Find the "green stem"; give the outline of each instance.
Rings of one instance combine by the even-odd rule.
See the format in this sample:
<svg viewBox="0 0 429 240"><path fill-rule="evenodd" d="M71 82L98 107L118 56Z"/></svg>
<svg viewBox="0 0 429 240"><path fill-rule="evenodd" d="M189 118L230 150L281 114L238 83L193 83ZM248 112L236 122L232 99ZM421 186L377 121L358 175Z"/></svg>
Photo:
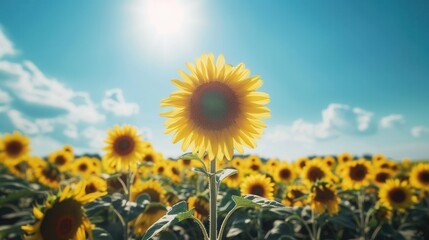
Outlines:
<svg viewBox="0 0 429 240"><path fill-rule="evenodd" d="M311 213L312 212L311 216L312 226L312 238L313 240L317 240L317 226L316 222L317 223L314 215L314 211L312 209Z"/></svg>
<svg viewBox="0 0 429 240"><path fill-rule="evenodd" d="M198 224L201 229L201 231L203 235L205 240L209 240L209 238L206 231L205 227L202 222L198 219L194 217L193 216L193 220Z"/></svg>
<svg viewBox="0 0 429 240"><path fill-rule="evenodd" d="M233 209L231 209L225 217L225 218L222 223L220 229L218 237L218 240L222 240L223 236L223 233L225 228L227 224L228 219L229 219L236 210L240 208L240 207L235 206Z"/></svg>
<svg viewBox="0 0 429 240"><path fill-rule="evenodd" d="M127 175L127 179L126 184L127 190L125 194L126 198L126 204L125 208L127 206L129 201L130 201L131 194L130 190L131 190L131 172L129 168ZM129 232L128 234L129 229L128 226L128 222L125 222L124 227L124 240L128 240Z"/></svg>
<svg viewBox="0 0 429 240"><path fill-rule="evenodd" d="M370 240L375 240L377 235L381 229L383 224L383 223L380 224L376 227L378 228L376 228L371 236Z"/></svg>
<svg viewBox="0 0 429 240"><path fill-rule="evenodd" d="M361 237L362 239L366 239L365 232L365 219L363 206L364 202L364 196L363 189L361 189L358 193L358 204L360 220L359 227L360 225Z"/></svg>
<svg viewBox="0 0 429 240"><path fill-rule="evenodd" d="M210 175L209 179L210 199L210 209L209 213L210 217L210 223L209 230L210 240L216 240L217 236L217 191L218 189L216 181L216 158L210 161Z"/></svg>
<svg viewBox="0 0 429 240"><path fill-rule="evenodd" d="M303 220L300 215L294 215L287 217L285 220L285 222L288 222L293 219L298 220L304 225L309 234L311 239L314 239L313 234L311 230L306 221Z"/></svg>

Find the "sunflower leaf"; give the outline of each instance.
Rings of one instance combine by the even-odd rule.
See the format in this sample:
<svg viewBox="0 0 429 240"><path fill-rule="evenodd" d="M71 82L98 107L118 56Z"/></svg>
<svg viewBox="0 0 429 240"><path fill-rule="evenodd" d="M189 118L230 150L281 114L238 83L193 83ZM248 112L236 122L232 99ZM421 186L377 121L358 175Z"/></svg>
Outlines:
<svg viewBox="0 0 429 240"><path fill-rule="evenodd" d="M238 171L236 169L232 168L226 168L221 170L216 173L216 181L219 183L224 179L229 176L236 174Z"/></svg>
<svg viewBox="0 0 429 240"><path fill-rule="evenodd" d="M279 208L285 207L284 205L276 201L267 199L256 195L248 194L249 195L245 195L244 198L251 201L256 204L262 207L266 208L281 207Z"/></svg>
<svg viewBox="0 0 429 240"><path fill-rule="evenodd" d="M193 216L193 209L188 211L186 201L182 201L173 206L171 210L167 212L167 214L162 217L150 227L149 228L141 240L147 240L151 238L160 232L168 227L186 219L194 217Z"/></svg>
<svg viewBox="0 0 429 240"><path fill-rule="evenodd" d="M182 155L177 159L180 160L178 159L188 160L200 160L200 158L196 155L190 152L189 152L187 153L186 153Z"/></svg>
<svg viewBox="0 0 429 240"><path fill-rule="evenodd" d="M191 170L198 173L202 173L207 176L211 175L203 168L199 167L194 167L190 169L193 169Z"/></svg>
<svg viewBox="0 0 429 240"><path fill-rule="evenodd" d="M232 196L233 201L235 202L237 207L250 207L252 208L259 207L261 206L257 204L248 199L242 198L244 197L236 196Z"/></svg>

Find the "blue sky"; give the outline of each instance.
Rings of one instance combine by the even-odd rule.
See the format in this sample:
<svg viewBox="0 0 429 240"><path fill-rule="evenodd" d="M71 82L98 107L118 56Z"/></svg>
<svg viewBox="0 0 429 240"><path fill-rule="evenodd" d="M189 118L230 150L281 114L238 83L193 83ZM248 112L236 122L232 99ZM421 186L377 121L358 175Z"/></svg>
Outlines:
<svg viewBox="0 0 429 240"><path fill-rule="evenodd" d="M100 152L106 130L116 124L128 123L137 126L145 137L167 156L181 155L180 147L171 143L171 136L164 135L159 102L176 88L168 80L179 77L177 70L185 68L185 62L192 61L203 53L224 54L228 63L235 64L242 62L265 81L261 90L271 94L272 118L267 120L268 127L257 148L246 152L289 160L305 155L340 153L346 151L356 154L381 152L393 158L429 158L429 31L429 5L427 1L262 1L194 1L190 0L124 1L107 0L103 1L30 1L0 1L0 132L22 131L32 137L34 154L46 154L66 143L73 144L79 152Z"/></svg>

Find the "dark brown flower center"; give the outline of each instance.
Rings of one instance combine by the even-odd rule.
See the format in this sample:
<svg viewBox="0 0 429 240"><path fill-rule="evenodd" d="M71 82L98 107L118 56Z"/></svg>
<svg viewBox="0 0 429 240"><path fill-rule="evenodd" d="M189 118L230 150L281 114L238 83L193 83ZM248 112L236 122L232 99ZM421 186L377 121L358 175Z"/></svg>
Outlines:
<svg viewBox="0 0 429 240"><path fill-rule="evenodd" d="M254 171L259 171L260 167L258 164L253 164L249 167Z"/></svg>
<svg viewBox="0 0 429 240"><path fill-rule="evenodd" d="M429 184L429 171L426 170L424 171L419 172L418 177L419 182L425 184Z"/></svg>
<svg viewBox="0 0 429 240"><path fill-rule="evenodd" d="M152 154L147 154L146 156L145 154L144 160L143 158L144 162L148 162L153 163L154 162L154 158Z"/></svg>
<svg viewBox="0 0 429 240"><path fill-rule="evenodd" d="M86 163L81 163L78 168L79 168L79 171L84 172L88 169L88 167Z"/></svg>
<svg viewBox="0 0 429 240"><path fill-rule="evenodd" d="M173 168L171 170L174 175L180 175L180 171L175 167L171 167Z"/></svg>
<svg viewBox="0 0 429 240"><path fill-rule="evenodd" d="M327 202L331 201L335 200L335 194L331 189L324 187L320 187L322 188L316 188L316 192L315 195L314 200L324 204L329 203Z"/></svg>
<svg viewBox="0 0 429 240"><path fill-rule="evenodd" d="M368 172L368 170L366 166L362 164L358 164L350 168L349 175L352 180L355 181L362 181L366 176Z"/></svg>
<svg viewBox="0 0 429 240"><path fill-rule="evenodd" d="M227 85L221 82L214 81L216 82L211 82L205 83L197 87L193 93L190 100L190 118L200 128L208 130L221 130L233 126L240 112L240 105L239 100L235 92Z"/></svg>
<svg viewBox="0 0 429 240"><path fill-rule="evenodd" d="M77 230L82 223L83 212L80 203L73 199L67 199L61 202L58 202L51 208L47 210L42 221L40 228L41 234L44 240L65 240L72 239L75 235Z"/></svg>
<svg viewBox="0 0 429 240"><path fill-rule="evenodd" d="M285 168L285 169L280 170L279 174L280 178L286 180L290 178L291 176L291 171L289 169Z"/></svg>
<svg viewBox="0 0 429 240"><path fill-rule="evenodd" d="M66 163L66 159L63 155L60 155L56 156L54 161L55 163L56 164L60 166L64 165Z"/></svg>
<svg viewBox="0 0 429 240"><path fill-rule="evenodd" d="M400 204L404 202L406 199L406 194L404 190L405 189L399 188L393 188L393 189L389 191L388 196L390 201L396 203L396 204Z"/></svg>
<svg viewBox="0 0 429 240"><path fill-rule="evenodd" d="M312 182L314 182L325 177L325 173L319 167L315 167L313 166L308 169L307 175L307 179L311 181Z"/></svg>
<svg viewBox="0 0 429 240"><path fill-rule="evenodd" d="M6 142L5 151L6 153L11 156L14 157L18 156L23 151L24 147L21 142L14 140L7 143Z"/></svg>
<svg viewBox="0 0 429 240"><path fill-rule="evenodd" d="M165 169L164 167L159 167L157 170L158 174L160 174L164 173Z"/></svg>
<svg viewBox="0 0 429 240"><path fill-rule="evenodd" d="M262 185L258 184L255 184L250 187L250 194L258 195L259 196L264 197L265 191L264 187Z"/></svg>
<svg viewBox="0 0 429 240"><path fill-rule="evenodd" d="M58 181L58 183L61 179L60 172L56 167L52 166L47 166L42 170L42 174L48 179L52 181Z"/></svg>
<svg viewBox="0 0 429 240"><path fill-rule="evenodd" d="M202 197L197 197L194 203L195 211L203 216L208 216L209 214L208 204L208 200Z"/></svg>
<svg viewBox="0 0 429 240"><path fill-rule="evenodd" d="M186 166L190 166L191 162L191 160L187 159L183 159L185 160L182 160L183 165Z"/></svg>
<svg viewBox="0 0 429 240"><path fill-rule="evenodd" d="M292 198L295 199L302 197L304 194L302 191L296 189L292 189L294 190L291 190Z"/></svg>
<svg viewBox="0 0 429 240"><path fill-rule="evenodd" d="M97 188L94 183L90 183L86 185L85 190L86 194L88 194L93 193L97 191Z"/></svg>
<svg viewBox="0 0 429 240"><path fill-rule="evenodd" d="M116 138L113 145L113 149L115 153L121 156L125 156L129 154L134 150L135 144L134 140L132 137L125 135Z"/></svg>
<svg viewBox="0 0 429 240"><path fill-rule="evenodd" d="M151 202L159 202L160 200L160 193L157 191L153 189L146 189L142 191L141 194L145 194L149 195Z"/></svg>
<svg viewBox="0 0 429 240"><path fill-rule="evenodd" d="M18 172L22 173L25 173L28 168L29 168L29 164L26 161L22 161L17 164L16 163L14 167Z"/></svg>
<svg viewBox="0 0 429 240"><path fill-rule="evenodd" d="M375 178L376 180L376 182L383 183L387 182L385 181L390 178L390 174L386 172L380 172L378 173L377 173Z"/></svg>
<svg viewBox="0 0 429 240"><path fill-rule="evenodd" d="M305 167L306 165L306 161L301 161L299 164L299 165L301 169Z"/></svg>

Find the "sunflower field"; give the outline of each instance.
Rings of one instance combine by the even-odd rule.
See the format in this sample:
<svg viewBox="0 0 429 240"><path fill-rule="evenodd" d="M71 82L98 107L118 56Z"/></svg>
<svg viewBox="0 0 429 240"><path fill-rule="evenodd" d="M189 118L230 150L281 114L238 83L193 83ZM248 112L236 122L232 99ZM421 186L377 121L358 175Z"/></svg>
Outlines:
<svg viewBox="0 0 429 240"><path fill-rule="evenodd" d="M108 130L102 155L76 155L73 146L66 145L47 156L34 156L31 151L29 138L16 130L0 137L0 239L33 239L37 240L130 239L208 239L212 240L235 239L429 239L429 162L408 160L396 161L381 154L358 156L345 152L339 155L302 157L293 161L267 158L255 155L246 155L243 147L254 148L266 125L261 120L270 116L270 110L265 106L269 101L269 94L255 91L263 84L259 76L250 76L250 71L242 64L235 66L226 64L222 55L215 59L212 54L204 54L194 64L187 64L190 73L179 71L182 80L171 80L178 89L160 103L170 110L162 114L166 119L166 134L173 134L173 143L181 141L184 152L191 151L175 158L164 158L161 149L155 149L150 142L142 140L137 128L131 125L115 126Z"/></svg>

